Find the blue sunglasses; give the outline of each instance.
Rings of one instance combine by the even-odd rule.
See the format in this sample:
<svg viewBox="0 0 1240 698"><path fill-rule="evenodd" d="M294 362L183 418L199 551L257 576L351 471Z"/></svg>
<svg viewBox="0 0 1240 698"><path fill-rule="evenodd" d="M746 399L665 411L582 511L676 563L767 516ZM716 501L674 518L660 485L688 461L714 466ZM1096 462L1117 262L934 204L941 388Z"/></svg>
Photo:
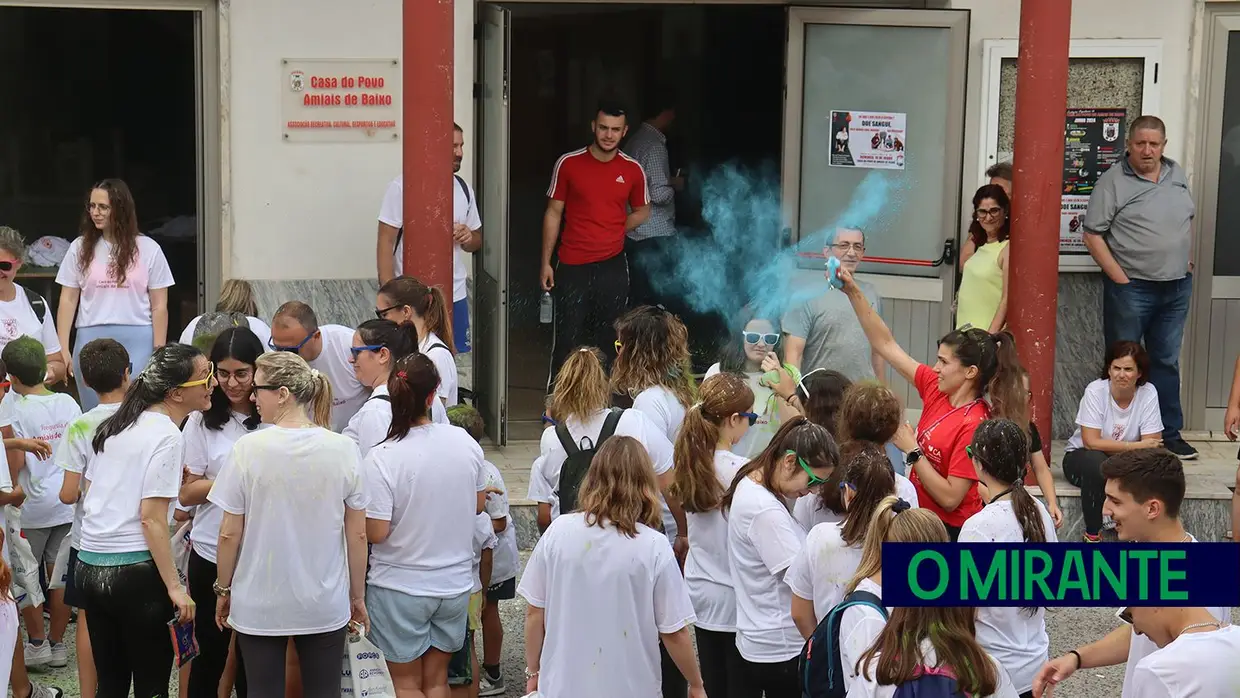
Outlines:
<svg viewBox="0 0 1240 698"><path fill-rule="evenodd" d="M367 351L376 352L385 347L382 345L363 345L361 346L350 347L350 351L353 359L355 362L360 354Z"/></svg>
<svg viewBox="0 0 1240 698"><path fill-rule="evenodd" d="M276 344L273 339L269 339L268 345L272 350L284 352L299 353L300 349L304 347L314 336L316 332L310 332L300 343L294 346L281 346Z"/></svg>

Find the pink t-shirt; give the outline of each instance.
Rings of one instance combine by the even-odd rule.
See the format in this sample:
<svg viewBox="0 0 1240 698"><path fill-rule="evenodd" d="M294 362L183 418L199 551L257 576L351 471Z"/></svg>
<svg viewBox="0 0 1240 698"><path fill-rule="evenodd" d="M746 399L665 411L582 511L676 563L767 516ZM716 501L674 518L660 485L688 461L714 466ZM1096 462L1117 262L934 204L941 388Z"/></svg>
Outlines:
<svg viewBox="0 0 1240 698"><path fill-rule="evenodd" d="M140 234L137 239L137 256L127 272L124 283L120 286L109 268L113 245L101 239L96 243L94 256L86 275L79 271L79 261L83 239L79 237L73 241L59 269L56 282L64 287L81 289L81 293L75 327L85 327L103 325L129 325L144 326L152 324L149 291L172 287L175 283L166 259L158 243L146 236Z"/></svg>

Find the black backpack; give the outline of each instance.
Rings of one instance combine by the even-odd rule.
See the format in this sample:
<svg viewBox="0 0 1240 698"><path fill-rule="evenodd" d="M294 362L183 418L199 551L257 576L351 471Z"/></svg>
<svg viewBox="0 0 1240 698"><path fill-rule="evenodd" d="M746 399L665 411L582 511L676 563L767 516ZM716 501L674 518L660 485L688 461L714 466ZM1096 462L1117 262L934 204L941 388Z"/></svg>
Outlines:
<svg viewBox="0 0 1240 698"><path fill-rule="evenodd" d="M802 698L846 698L845 675L841 657L840 640L840 625L844 611L851 606L864 605L877 609L885 619L889 616L879 597L870 592L854 591L833 607L817 626L805 645L800 655L799 666L802 688Z"/></svg>
<svg viewBox="0 0 1240 698"><path fill-rule="evenodd" d="M566 514L576 509L579 489L596 453L606 440L614 434L623 410L613 408L606 417L597 441L592 443L589 437L582 437L580 444L574 443L571 435L564 423L557 424L555 428L556 434L568 456L561 467L557 492L560 514Z"/></svg>
<svg viewBox="0 0 1240 698"><path fill-rule="evenodd" d="M40 325L44 322L47 311L47 304L44 298L39 294L28 288L22 287L25 292L29 305L36 317Z"/></svg>
<svg viewBox="0 0 1240 698"><path fill-rule="evenodd" d="M462 178L457 174L453 174L454 179L460 186L466 199L467 207L472 203L472 198L470 193L470 189ZM403 237L403 225L399 230L393 250L394 254L400 247L401 241Z"/></svg>

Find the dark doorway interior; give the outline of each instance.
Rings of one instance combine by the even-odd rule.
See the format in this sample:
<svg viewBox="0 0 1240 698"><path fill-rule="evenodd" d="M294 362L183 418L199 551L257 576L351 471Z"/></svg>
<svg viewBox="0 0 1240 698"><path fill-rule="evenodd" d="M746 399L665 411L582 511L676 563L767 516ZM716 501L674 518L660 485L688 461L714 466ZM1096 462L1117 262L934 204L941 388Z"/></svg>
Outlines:
<svg viewBox="0 0 1240 698"><path fill-rule="evenodd" d="M701 234L701 201L695 186L705 173L726 162L778 171L781 153L784 85L785 11L777 6L670 5L521 5L512 6L511 53L509 259L509 422L511 439L536 438L540 434L551 341L550 327L538 323L538 276L542 217L549 178L557 157L591 142L589 123L600 97L618 98L634 116L633 125L648 115L642 99L660 85L669 86L677 96L677 119L667 139L672 168L683 168L689 179L688 188L677 197L677 222L686 235ZM703 370L714 361L727 318L693 313L668 303L688 323L696 369Z"/></svg>
<svg viewBox="0 0 1240 698"><path fill-rule="evenodd" d="M29 244L45 236L75 239L90 185L108 176L124 179L133 191L141 229L161 244L177 283L169 292L169 334L172 339L197 312L199 278L198 249L196 95L195 19L192 12L13 7L0 7L0 90L6 106L0 110L0 224L19 229ZM56 269L27 266L18 281L44 294L55 308L59 294L54 280Z"/></svg>

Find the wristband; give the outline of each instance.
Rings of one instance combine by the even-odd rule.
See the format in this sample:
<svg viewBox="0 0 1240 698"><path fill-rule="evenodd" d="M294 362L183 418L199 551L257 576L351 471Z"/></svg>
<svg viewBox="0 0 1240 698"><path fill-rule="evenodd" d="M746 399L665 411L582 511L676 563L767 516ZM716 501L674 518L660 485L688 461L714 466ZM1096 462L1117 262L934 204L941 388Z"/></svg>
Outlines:
<svg viewBox="0 0 1240 698"><path fill-rule="evenodd" d="M1080 670L1083 666L1083 659L1081 655L1078 651L1074 649L1069 651L1068 654L1074 655L1077 659L1077 665L1076 670Z"/></svg>

